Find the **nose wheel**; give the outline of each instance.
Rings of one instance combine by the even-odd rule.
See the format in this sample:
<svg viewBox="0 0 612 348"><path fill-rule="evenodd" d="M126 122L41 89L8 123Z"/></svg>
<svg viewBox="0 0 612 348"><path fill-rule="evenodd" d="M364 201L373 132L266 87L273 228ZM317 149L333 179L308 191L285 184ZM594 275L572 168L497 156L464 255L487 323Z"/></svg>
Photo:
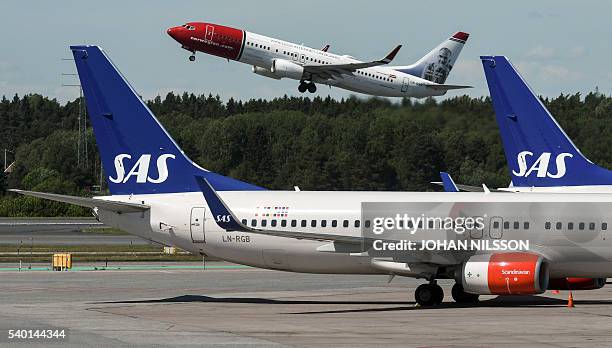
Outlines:
<svg viewBox="0 0 612 348"><path fill-rule="evenodd" d="M317 89L316 85L312 82L301 81L298 87L298 91L302 93L306 92L307 91L311 93L315 93Z"/></svg>
<svg viewBox="0 0 612 348"><path fill-rule="evenodd" d="M193 62L194 60L195 62L195 54L191 54L193 55L189 56L189 61Z"/></svg>
<svg viewBox="0 0 612 348"><path fill-rule="evenodd" d="M443 303L444 294L443 289L436 283L430 283L428 284L423 284L417 287L415 291L415 299L418 304L422 306L431 306Z"/></svg>

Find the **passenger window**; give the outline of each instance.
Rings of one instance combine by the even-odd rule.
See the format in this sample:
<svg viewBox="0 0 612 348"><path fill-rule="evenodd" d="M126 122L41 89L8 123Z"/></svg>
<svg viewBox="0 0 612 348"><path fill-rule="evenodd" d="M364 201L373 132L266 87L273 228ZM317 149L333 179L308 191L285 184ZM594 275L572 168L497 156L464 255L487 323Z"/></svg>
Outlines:
<svg viewBox="0 0 612 348"><path fill-rule="evenodd" d="M261 222L261 226L264 227L268 226L267 225L267 220L262 220Z"/></svg>
<svg viewBox="0 0 612 348"><path fill-rule="evenodd" d="M589 223L589 230L594 230L595 228L595 223Z"/></svg>
<svg viewBox="0 0 612 348"><path fill-rule="evenodd" d="M327 221L325 220L321 220L321 227L326 227L327 225Z"/></svg>
<svg viewBox="0 0 612 348"><path fill-rule="evenodd" d="M331 225L333 227L337 227L337 220L332 220Z"/></svg>
<svg viewBox="0 0 612 348"><path fill-rule="evenodd" d="M311 220L311 227L316 227L317 225L317 221L315 220Z"/></svg>
<svg viewBox="0 0 612 348"><path fill-rule="evenodd" d="M286 227L287 225L287 220L281 220L281 225L282 227Z"/></svg>
<svg viewBox="0 0 612 348"><path fill-rule="evenodd" d="M545 225L545 229L550 230L551 226L551 223L550 222L546 222Z"/></svg>
<svg viewBox="0 0 612 348"><path fill-rule="evenodd" d="M430 220L429 222L428 220L428 227L429 229L433 229L434 227L434 221Z"/></svg>
<svg viewBox="0 0 612 348"><path fill-rule="evenodd" d="M562 226L562 223L561 222L557 222L556 225L556 230L561 230Z"/></svg>
<svg viewBox="0 0 612 348"><path fill-rule="evenodd" d="M257 225L257 221L256 219L252 219L251 221L251 225L252 227L256 227Z"/></svg>
<svg viewBox="0 0 612 348"><path fill-rule="evenodd" d="M413 224L412 220L408 220L407 223L407 228L413 229L411 228L413 228Z"/></svg>
<svg viewBox="0 0 612 348"><path fill-rule="evenodd" d="M345 227L345 228L349 226L349 222L348 220L344 220L343 223L343 227Z"/></svg>
<svg viewBox="0 0 612 348"><path fill-rule="evenodd" d="M246 219L242 219L242 223L243 225L247 225L247 220Z"/></svg>
<svg viewBox="0 0 612 348"><path fill-rule="evenodd" d="M509 226L509 222L507 221L505 221L503 225L504 230L508 230L510 225Z"/></svg>
<svg viewBox="0 0 612 348"><path fill-rule="evenodd" d="M365 225L366 228L370 228L371 224L371 221L370 220L366 220L364 225Z"/></svg>
<svg viewBox="0 0 612 348"><path fill-rule="evenodd" d="M524 228L525 230L529 230L530 224L529 222L524 222Z"/></svg>
<svg viewBox="0 0 612 348"><path fill-rule="evenodd" d="M601 229L603 230L607 230L607 223L605 222L601 224Z"/></svg>
<svg viewBox="0 0 612 348"><path fill-rule="evenodd" d="M295 220L291 220L291 227L296 227L297 225L297 220L293 219Z"/></svg>
<svg viewBox="0 0 612 348"><path fill-rule="evenodd" d="M516 221L513 223L513 227L515 230L519 229L520 224L518 223L520 222Z"/></svg>
<svg viewBox="0 0 612 348"><path fill-rule="evenodd" d="M354 227L359 228L360 226L360 220L355 220L354 225Z"/></svg>
<svg viewBox="0 0 612 348"><path fill-rule="evenodd" d="M573 230L574 226L574 223L572 222L568 222L567 229L569 230Z"/></svg>
<svg viewBox="0 0 612 348"><path fill-rule="evenodd" d="M307 221L305 220L301 220L301 227L306 227L307 225Z"/></svg>
<svg viewBox="0 0 612 348"><path fill-rule="evenodd" d="M277 225L277 220L271 220L271 225L272 227L276 227Z"/></svg>
<svg viewBox="0 0 612 348"><path fill-rule="evenodd" d="M585 223L581 222L580 224L579 222L579 230L584 230L585 226Z"/></svg>

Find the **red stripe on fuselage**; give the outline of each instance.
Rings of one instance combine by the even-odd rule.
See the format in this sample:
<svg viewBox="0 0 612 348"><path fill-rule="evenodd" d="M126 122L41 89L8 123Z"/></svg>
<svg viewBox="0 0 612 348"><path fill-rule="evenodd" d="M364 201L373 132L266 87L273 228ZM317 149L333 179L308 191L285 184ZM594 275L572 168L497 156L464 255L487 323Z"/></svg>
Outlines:
<svg viewBox="0 0 612 348"><path fill-rule="evenodd" d="M235 60L239 58L240 52L243 45L243 39L244 35L242 30L216 24L199 22L186 23L195 27L195 30L185 30L184 38L182 44L190 49L225 58Z"/></svg>

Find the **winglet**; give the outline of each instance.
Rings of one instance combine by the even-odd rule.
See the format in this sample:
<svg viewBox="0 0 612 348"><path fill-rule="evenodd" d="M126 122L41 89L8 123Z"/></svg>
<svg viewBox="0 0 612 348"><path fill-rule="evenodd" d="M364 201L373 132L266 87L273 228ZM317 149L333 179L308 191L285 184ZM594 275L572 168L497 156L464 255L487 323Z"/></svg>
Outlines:
<svg viewBox="0 0 612 348"><path fill-rule="evenodd" d="M443 184L444 190L447 192L459 192L459 190L457 186L450 175L446 172L440 172L440 174Z"/></svg>
<svg viewBox="0 0 612 348"><path fill-rule="evenodd" d="M394 59L396 55L399 51L401 49L402 45L399 45L391 51L386 57L381 60L384 64L388 64L389 63Z"/></svg>
<svg viewBox="0 0 612 348"><path fill-rule="evenodd" d="M227 231L240 231L245 232L250 230L242 224L225 204L217 194L208 181L208 180L200 176L195 176L197 182L203 194L205 200L213 216L216 223L222 228Z"/></svg>
<svg viewBox="0 0 612 348"><path fill-rule="evenodd" d="M330 47L330 45L328 44L324 46L321 50L321 51L326 52L327 52Z"/></svg>

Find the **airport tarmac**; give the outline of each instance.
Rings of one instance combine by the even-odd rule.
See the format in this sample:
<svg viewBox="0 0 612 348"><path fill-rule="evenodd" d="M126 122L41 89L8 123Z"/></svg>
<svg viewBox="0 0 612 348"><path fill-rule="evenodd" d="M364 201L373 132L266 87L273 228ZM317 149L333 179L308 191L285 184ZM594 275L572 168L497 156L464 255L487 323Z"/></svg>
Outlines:
<svg viewBox="0 0 612 348"><path fill-rule="evenodd" d="M191 268L155 269L108 271L49 272L39 271L17 272L8 271L0 272L0 345L9 329L60 327L68 328L68 343L75 346L88 345L114 345L283 346L330 346L494 347L535 346L550 347L609 346L612 338L612 287L575 293L576 308L566 308L566 293L499 299L488 295L478 307L461 307L450 300L450 282L442 282L446 293L445 303L435 308L418 308L413 301L413 291L420 281L398 277L389 285L386 276L319 275L289 273L242 267L224 263L216 263L206 270Z"/></svg>

